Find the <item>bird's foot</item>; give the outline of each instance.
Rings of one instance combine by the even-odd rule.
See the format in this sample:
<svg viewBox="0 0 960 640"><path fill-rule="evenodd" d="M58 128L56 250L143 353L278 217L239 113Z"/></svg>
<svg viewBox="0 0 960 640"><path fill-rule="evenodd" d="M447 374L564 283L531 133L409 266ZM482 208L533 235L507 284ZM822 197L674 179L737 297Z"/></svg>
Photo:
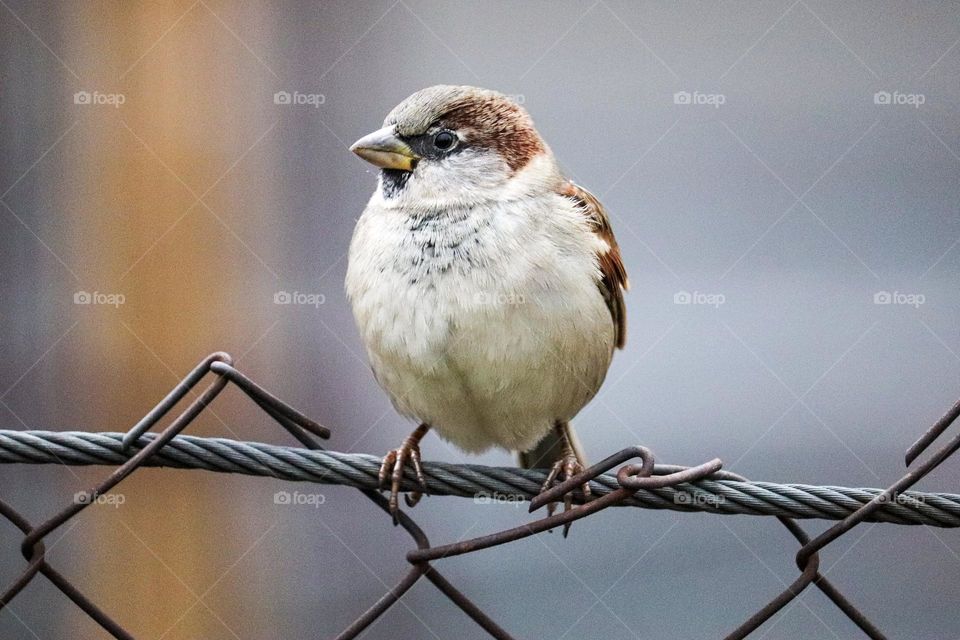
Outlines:
<svg viewBox="0 0 960 640"><path fill-rule="evenodd" d="M554 463L546 479L541 488L541 492L548 490L555 484L570 479L586 470L575 453L571 449ZM572 503L573 493L568 491L564 496L563 500L565 512L574 508ZM584 483L580 488L586 500L590 499L592 494L588 483ZM552 516L556 509L558 502L551 502L547 504L548 516ZM564 525L563 536L567 537L572 523L568 522Z"/></svg>
<svg viewBox="0 0 960 640"><path fill-rule="evenodd" d="M389 452L383 458L378 476L378 485L381 489L385 489L387 477L391 480L390 486L389 509L395 524L398 520L400 486L404 475L404 467L408 461L413 466L420 489L405 494L405 501L408 507L414 507L428 490L422 467L419 442L428 429L427 425L422 425L404 440L400 447Z"/></svg>

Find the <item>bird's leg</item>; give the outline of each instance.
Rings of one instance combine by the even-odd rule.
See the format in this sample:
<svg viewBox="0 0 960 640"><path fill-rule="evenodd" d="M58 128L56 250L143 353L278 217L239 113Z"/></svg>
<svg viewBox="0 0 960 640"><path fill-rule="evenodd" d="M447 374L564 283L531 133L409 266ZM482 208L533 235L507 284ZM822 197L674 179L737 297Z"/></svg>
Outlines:
<svg viewBox="0 0 960 640"><path fill-rule="evenodd" d="M560 454L552 466L546 479L541 488L541 492L550 488L555 482L565 480L585 471L585 467L570 442L565 430L561 424L556 424L555 429L562 445ZM568 492L564 497L564 511L572 509L572 493ZM585 498L589 500L591 496L591 492L587 482L580 486ZM557 502L552 502L547 505L548 515L553 515L556 508ZM563 534L565 538L568 535L571 523L567 522L564 526Z"/></svg>
<svg viewBox="0 0 960 640"><path fill-rule="evenodd" d="M400 447L387 453L384 457L378 475L378 482L380 489L384 488L388 474L391 479L391 491L389 501L389 507L396 523L398 507L398 498L403 477L405 465L408 459L413 467L419 484L422 490L416 490L404 497L408 506L413 507L427 491L427 487L421 464L421 456L419 444L430 428L428 424L422 424L402 442Z"/></svg>

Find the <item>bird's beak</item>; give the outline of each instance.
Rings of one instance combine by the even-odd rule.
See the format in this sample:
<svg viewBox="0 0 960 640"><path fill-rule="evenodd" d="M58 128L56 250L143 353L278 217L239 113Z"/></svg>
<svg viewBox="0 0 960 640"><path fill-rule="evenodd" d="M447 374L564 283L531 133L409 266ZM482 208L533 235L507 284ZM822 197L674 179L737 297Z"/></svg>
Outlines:
<svg viewBox="0 0 960 640"><path fill-rule="evenodd" d="M407 144L397 137L393 126L388 126L367 135L358 140L349 149L360 157L378 167L406 171L412 171L420 158Z"/></svg>

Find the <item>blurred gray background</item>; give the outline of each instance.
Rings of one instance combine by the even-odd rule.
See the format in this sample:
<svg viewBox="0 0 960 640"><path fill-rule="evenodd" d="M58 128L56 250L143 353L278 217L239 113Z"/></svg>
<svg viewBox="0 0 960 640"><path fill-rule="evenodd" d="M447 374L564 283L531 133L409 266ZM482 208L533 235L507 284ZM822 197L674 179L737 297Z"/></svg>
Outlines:
<svg viewBox="0 0 960 640"><path fill-rule="evenodd" d="M719 455L730 469L759 480L881 487L903 474L903 451L960 393L960 5L954 2L544 2L190 3L67 3L0 0L0 428L125 431L208 351L227 350L241 369L333 430L332 449L383 454L409 432L371 376L342 289L348 238L376 180L373 170L345 149L407 95L433 83L467 83L498 89L523 101L570 176L596 193L609 209L631 278L628 348L616 356L605 387L575 422L592 460L635 442L652 447L661 462L696 464ZM48 537L48 558L139 638L312 638L333 636L405 572L409 538L354 490L183 471L141 470L116 488L124 504L91 508ZM577 524L566 541L555 532L441 564L444 573L509 631L526 638L717 638L732 629L795 578L795 543L773 519L613 510ZM960 638L960 534L946 529L864 525L824 551L821 567L891 638ZM0 616L0 638L103 638L105 634L43 579L37 579ZM428 583L420 583L364 636L370 638L481 638L485 635ZM0 467L1 496L37 522L107 473L106 468ZM414 513L436 544L529 521L524 508L428 496ZM816 591L810 589L756 633L757 638L860 638L859 631ZM190 433L288 444L292 442L236 391L225 393ZM424 442L425 459L510 465L506 451L468 458L431 435ZM15 529L0 522L0 585L22 569ZM957 492L960 463L954 459L919 488ZM273 504L275 491L322 493L320 507ZM273 304L280 290L323 295L317 306ZM74 303L79 292L123 295L120 305ZM311 104L276 104L276 92L313 96Z"/></svg>

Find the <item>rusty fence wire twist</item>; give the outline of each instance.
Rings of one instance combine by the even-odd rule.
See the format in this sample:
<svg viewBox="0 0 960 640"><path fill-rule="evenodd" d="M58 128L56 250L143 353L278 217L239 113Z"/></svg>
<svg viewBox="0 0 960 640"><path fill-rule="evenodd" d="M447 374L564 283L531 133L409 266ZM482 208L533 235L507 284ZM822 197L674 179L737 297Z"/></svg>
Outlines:
<svg viewBox="0 0 960 640"><path fill-rule="evenodd" d="M819 571L819 551L863 521L960 528L960 495L908 490L960 448L960 434L955 435L920 464L915 462L960 415L960 400L906 451L907 473L885 490L753 482L723 469L719 458L691 468L656 464L651 450L641 446L625 448L577 475L539 494L546 471L433 463L423 464L429 489L432 494L481 497L505 495L513 499L530 499L531 513L571 492L577 507L509 529L450 544L432 546L424 532L406 512L400 511L398 522L410 535L416 547L405 555L411 567L404 577L335 638L344 640L357 637L423 577L427 579L495 639L514 638L453 585L433 566L436 561L501 545L571 523L612 506L629 506L683 511L776 516L801 546L795 557L799 577L724 638L731 640L747 637L813 583L868 637L877 640L887 637ZM72 465L118 465L106 478L39 525L34 525L0 498L0 515L22 532L21 552L28 563L19 576L0 594L0 611L38 575L44 576L114 638L131 640L133 636L45 560L44 538L109 491L140 466L163 466L265 476L287 480L354 486L389 514L388 502L377 490L378 457L327 451L318 443L331 432L268 392L233 367L229 354L218 352L207 357L127 434L70 432L0 431L0 463L58 463ZM178 436L231 381L303 446L287 447L223 439ZM215 379L157 435L147 433L209 374ZM831 519L838 522L812 540L795 520L805 518ZM578 487L589 482L593 494L587 501ZM417 487L412 471L405 479L405 490Z"/></svg>

